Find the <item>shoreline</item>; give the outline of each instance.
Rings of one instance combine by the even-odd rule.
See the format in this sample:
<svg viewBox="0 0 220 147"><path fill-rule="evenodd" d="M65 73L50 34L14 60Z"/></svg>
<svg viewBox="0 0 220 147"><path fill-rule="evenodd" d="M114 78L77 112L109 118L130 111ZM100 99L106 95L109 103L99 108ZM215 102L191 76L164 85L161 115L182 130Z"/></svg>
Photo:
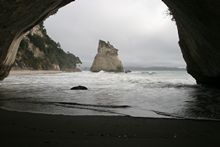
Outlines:
<svg viewBox="0 0 220 147"><path fill-rule="evenodd" d="M45 74L56 74L64 72L62 71L48 70L11 70L9 74L9 76L24 75L30 75Z"/></svg>
<svg viewBox="0 0 220 147"><path fill-rule="evenodd" d="M49 113L37 112L31 111L33 112L29 111L21 111L13 109L9 109L4 107L0 107L0 110L11 112L22 113L32 114L43 115L61 116L72 117L82 117L80 116L84 117L88 116L89 117L94 116L103 117L101 116L106 117L129 117L133 118L148 119L157 119L164 120L162 119L169 120L178 120L195 121L204 121L219 122L220 124L220 119L204 118L198 118L182 117L177 117L173 116L167 117L150 117L134 116L121 114L115 115L89 115L73 114L75 115L65 114Z"/></svg>
<svg viewBox="0 0 220 147"><path fill-rule="evenodd" d="M73 145L82 147L85 146L148 146L167 146L165 145L174 146L185 146L189 145L198 146L213 146L220 143L219 137L220 133L220 123L215 121L193 120L184 120L152 118L139 118L124 116L71 116L57 115L39 114L23 112L17 112L0 109L0 129L1 137L0 146L62 146Z"/></svg>

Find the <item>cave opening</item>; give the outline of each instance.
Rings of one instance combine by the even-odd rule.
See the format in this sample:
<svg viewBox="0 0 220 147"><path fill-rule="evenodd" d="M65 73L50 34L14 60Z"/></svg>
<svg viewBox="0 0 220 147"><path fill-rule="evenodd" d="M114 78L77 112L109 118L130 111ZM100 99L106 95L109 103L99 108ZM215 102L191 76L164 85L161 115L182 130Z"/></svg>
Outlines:
<svg viewBox="0 0 220 147"><path fill-rule="evenodd" d="M81 0L70 4L62 9L56 14L45 21L45 26L49 35L57 41L60 42L64 50L70 51L81 58L85 67L90 67L97 51L98 41L101 40L109 41L113 45L119 50L119 55L125 67L153 67L157 66L161 67L178 67L185 68L186 66L181 53L178 43L178 34L175 21L171 21L171 17L169 14L167 6L159 0L155 1L151 0L145 1L142 0L137 2L127 1L129 2L121 1L113 1L105 0L103 1L97 0L93 2L86 0Z"/></svg>
<svg viewBox="0 0 220 147"><path fill-rule="evenodd" d="M41 25L36 25L65 5L76 0L48 0L44 1L34 0L30 1L24 0L9 1L1 0L0 5L0 97L1 130L3 138L1 144L25 145L29 144L50 145L68 144L85 146L89 144L101 144L121 146L132 143L138 145L161 144L173 144L173 139L178 144L187 144L186 138L196 144L211 144L207 140L219 140L220 101L219 78L219 32L219 0L206 0L199 2L195 0L186 1L170 0L163 0L172 12L173 18L166 16L167 8L160 0L92 0L79 0L62 9L53 17L47 19L45 23L46 29ZM125 66L125 72L110 72L104 71L92 72L88 70L94 57L98 57L99 53L96 56L98 39L100 55L110 55L114 56L119 48L119 57ZM21 59L23 53L27 62L18 65L27 69L33 64L34 68L25 72L15 71L9 76L7 76L16 57L16 64ZM81 58L86 68L79 72L74 72L66 70L81 62L77 56ZM22 40L19 48L24 50L18 52L17 59L16 54L23 33L35 26ZM177 44L178 40L182 53L187 65L187 70L195 79L186 73L185 64ZM52 66L57 71L34 71L33 69L51 69ZM175 19L178 30L178 39L175 23L169 19Z"/></svg>
<svg viewBox="0 0 220 147"><path fill-rule="evenodd" d="M51 38L55 39L56 45L61 48L78 56L85 65L83 72L63 72L53 75L47 74L28 75L12 75L3 82L5 86L1 91L1 96L11 99L15 97L16 102L12 101L4 101L3 107L14 110L46 113L70 115L126 115L146 117L173 117L177 116L182 117L196 116L195 112L190 109L198 104L189 100L197 98L197 87L194 79L187 74L185 69L179 68L185 66L178 44L178 39L176 25L168 14L168 8L160 1L140 1L138 2L130 1L126 3L117 1L118 5L115 7L115 1L104 0L97 0L92 2L87 0L81 0L68 5L62 9L56 14L45 21L44 24L47 32ZM92 61L97 51L97 44L100 39L111 42L119 51L119 56L125 68L131 71L127 73L112 73L104 72L92 73L88 71ZM71 91L70 87L81 85L88 87L88 91ZM13 88L23 95L16 93L6 93ZM13 82L21 84L14 85ZM39 32L38 35L43 36ZM205 106L201 105L199 108Z"/></svg>
<svg viewBox="0 0 220 147"><path fill-rule="evenodd" d="M88 71L80 72L63 72L55 74L43 73L39 74L11 75L0 83L1 108L9 110L24 111L42 113L72 115L124 115L146 117L160 117L195 118L199 117L206 118L218 118L219 92L196 84L195 80L187 74L185 70L169 68L161 69L161 66L166 65L179 67L179 65L168 62L171 59L179 62L182 58L177 43L178 38L175 23L171 21L171 17L167 17L167 7L160 1L149 1L151 3L144 3L148 1L128 1L125 5L117 0L117 6L110 1L98 1L96 3L83 0L70 4L45 22L48 34L57 41L51 43L56 46L59 52L61 52L61 46L68 51L74 50L72 52L82 58L82 62L87 61L84 59L92 59L97 49L97 40L102 39L111 42L119 51L119 56L126 67L132 70L127 73L112 73L104 72L92 73ZM179 26L186 24L180 24L179 17L175 17L179 32L181 46L183 50L184 43L189 43L188 40L184 40L183 36L188 35L193 41L195 36L183 33L187 33ZM70 88L78 85L83 85L88 87L88 91L71 91ZM160 66L159 70L154 67L146 68L130 68L138 65L139 66ZM7 66L5 70L1 71L5 77L10 66ZM12 62L14 54L9 58L5 60ZM170 3L166 0L166 4L179 4L176 2ZM186 65L190 67L197 64L192 63ZM61 15L63 10L66 14L65 17ZM57 22L52 20L60 16ZM14 46L19 41L16 37ZM77 46L71 46L76 43L80 44ZM189 57L184 51L185 58ZM35 56L42 56L39 52ZM178 53L181 58L176 59ZM60 60L67 60L63 56ZM171 11L177 13L181 10ZM37 36L43 36L39 32ZM159 13L160 19L156 17ZM152 6L158 3L157 7ZM51 46L46 44L46 48ZM146 11L147 7L150 11ZM129 57L123 55L131 55ZM54 7L59 9L59 6ZM47 31L43 30L44 34ZM132 60L132 63L127 62ZM140 62L133 62L140 60Z"/></svg>

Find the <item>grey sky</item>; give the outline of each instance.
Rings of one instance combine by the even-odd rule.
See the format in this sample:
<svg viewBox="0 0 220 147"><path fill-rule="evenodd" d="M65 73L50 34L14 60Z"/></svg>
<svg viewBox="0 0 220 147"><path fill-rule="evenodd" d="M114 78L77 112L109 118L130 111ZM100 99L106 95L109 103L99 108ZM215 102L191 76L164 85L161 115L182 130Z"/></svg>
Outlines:
<svg viewBox="0 0 220 147"><path fill-rule="evenodd" d="M110 41L115 47L119 49L119 57L126 66L132 66L136 65L141 66L185 66L178 44L178 37L175 22L172 22L170 16L167 15L167 7L163 4L161 0L78 0L63 8L55 15L46 20L45 25L48 32L51 37L58 42L60 42L63 49L71 52L80 57L83 62L90 65L92 62L97 51L98 41L100 39Z"/></svg>

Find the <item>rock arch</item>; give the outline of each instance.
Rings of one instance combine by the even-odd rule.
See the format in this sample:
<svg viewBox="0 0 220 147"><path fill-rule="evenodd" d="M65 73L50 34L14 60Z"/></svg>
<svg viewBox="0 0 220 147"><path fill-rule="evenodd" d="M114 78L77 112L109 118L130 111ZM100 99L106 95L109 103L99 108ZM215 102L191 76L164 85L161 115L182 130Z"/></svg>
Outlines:
<svg viewBox="0 0 220 147"><path fill-rule="evenodd" d="M187 64L187 71L196 79L198 84L204 84L214 86L219 86L220 80L220 46L219 42L220 38L220 4L219 0L162 0L169 8L176 22L179 36L179 44L185 60ZM75 0L43 0L45 1L37 0L2 0L0 3L0 80L4 79L8 74L16 56L18 46L23 35L26 32L34 26L45 19L50 15L56 12L58 9Z"/></svg>

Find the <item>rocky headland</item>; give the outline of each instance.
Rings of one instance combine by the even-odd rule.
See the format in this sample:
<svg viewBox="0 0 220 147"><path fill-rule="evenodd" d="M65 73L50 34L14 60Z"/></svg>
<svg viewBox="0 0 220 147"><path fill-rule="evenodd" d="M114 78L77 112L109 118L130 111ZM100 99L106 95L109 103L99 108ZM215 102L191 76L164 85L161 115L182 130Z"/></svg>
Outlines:
<svg viewBox="0 0 220 147"><path fill-rule="evenodd" d="M112 45L108 42L107 42L100 40L99 42L98 51L97 55L96 55L90 70L93 72L105 71L108 72L123 72L124 70L122 63L118 56L118 49L117 49Z"/></svg>
<svg viewBox="0 0 220 147"><path fill-rule="evenodd" d="M61 48L60 44L54 41L47 34L46 30L42 24L36 26L30 31L25 35L20 44L13 68L11 69L16 70L46 70L67 71L79 71L78 67L77 69L77 64L81 64L80 58L76 56L71 53L67 52L67 53Z"/></svg>

